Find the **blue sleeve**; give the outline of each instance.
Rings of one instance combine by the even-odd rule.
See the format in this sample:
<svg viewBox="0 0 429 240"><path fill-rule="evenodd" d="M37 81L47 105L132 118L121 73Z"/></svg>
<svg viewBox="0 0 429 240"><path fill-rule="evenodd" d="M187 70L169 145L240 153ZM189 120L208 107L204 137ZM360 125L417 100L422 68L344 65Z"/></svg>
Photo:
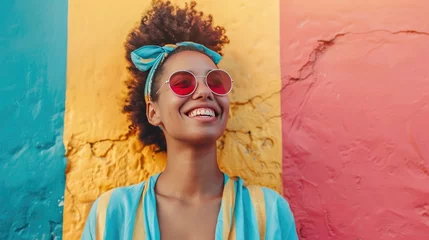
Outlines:
<svg viewBox="0 0 429 240"><path fill-rule="evenodd" d="M92 206L89 214L87 218L86 222L81 238L81 240L95 240L96 238L96 220L97 216L96 216L98 201L98 199L97 199Z"/></svg>
<svg viewBox="0 0 429 240"><path fill-rule="evenodd" d="M266 231L265 240L298 240L295 222L293 214L287 201L281 195L271 189L263 188L266 206Z"/></svg>

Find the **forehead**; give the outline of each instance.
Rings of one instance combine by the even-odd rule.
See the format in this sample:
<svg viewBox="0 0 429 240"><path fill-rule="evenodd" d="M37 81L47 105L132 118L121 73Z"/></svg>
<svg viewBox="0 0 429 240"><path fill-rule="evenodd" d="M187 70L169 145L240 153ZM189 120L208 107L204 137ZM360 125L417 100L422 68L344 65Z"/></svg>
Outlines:
<svg viewBox="0 0 429 240"><path fill-rule="evenodd" d="M192 72L196 74L204 74L213 69L217 68L213 61L206 55L200 52L188 50L186 50L175 54L168 58L164 65L164 74L170 74L176 71L183 70L187 70Z"/></svg>

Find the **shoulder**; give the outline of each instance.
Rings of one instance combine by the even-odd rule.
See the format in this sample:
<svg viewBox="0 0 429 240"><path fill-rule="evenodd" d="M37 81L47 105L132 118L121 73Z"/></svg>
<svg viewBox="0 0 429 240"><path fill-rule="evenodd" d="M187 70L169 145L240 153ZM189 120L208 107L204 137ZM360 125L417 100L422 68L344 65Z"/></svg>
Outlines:
<svg viewBox="0 0 429 240"><path fill-rule="evenodd" d="M270 209L274 211L277 210L275 213L282 214L284 218L285 216L291 222L293 222L293 215L291 210L290 205L286 198L277 192L269 188L263 187L261 187L261 190L264 194L265 202L267 206L267 209Z"/></svg>
<svg viewBox="0 0 429 240"><path fill-rule="evenodd" d="M255 208L259 208L260 211L262 211L262 215L257 217L265 219L265 223L266 235L267 239L284 239L293 240L298 239L296 231L296 226L294 216L289 203L283 196L276 191L266 187L257 186L253 185L243 185L244 191L248 191L251 199L254 204ZM258 209L254 209L256 210L256 215L258 215Z"/></svg>
<svg viewBox="0 0 429 240"><path fill-rule="evenodd" d="M267 210L273 209L283 210L282 213L287 215L292 214L289 203L288 202L285 197L280 194L276 191L270 188L254 185L250 185L246 186L242 186L248 190L251 196L252 195L257 196L263 198L263 200L266 206Z"/></svg>
<svg viewBox="0 0 429 240"><path fill-rule="evenodd" d="M245 184L244 180L238 177L235 177L230 179L235 182L237 188L244 192L248 193L249 197L251 198L252 202L257 201L255 202L263 203L268 214L280 214L287 219L293 223L293 216L288 200L276 191L269 188L256 185L249 185Z"/></svg>
<svg viewBox="0 0 429 240"><path fill-rule="evenodd" d="M98 197L96 201L101 202L110 201L112 197L116 197L120 196L125 197L134 195L138 192L142 191L143 188L146 182L146 181L140 183L128 186L123 187L119 187L111 189L105 192Z"/></svg>
<svg viewBox="0 0 429 240"><path fill-rule="evenodd" d="M238 177L233 177L235 178L231 178L238 186L242 191L249 192L250 195L254 197L263 197L263 200L267 203L274 206L279 205L286 208L289 208L289 204L287 200L280 194L276 191L270 188L264 187L257 185L250 185L246 184L244 180Z"/></svg>
<svg viewBox="0 0 429 240"><path fill-rule="evenodd" d="M127 213L135 207L138 203L141 197L144 186L146 182L142 182L140 183L124 187L115 188L105 192L98 197L93 204L88 218L89 221L94 221L99 219L114 218L119 217Z"/></svg>
<svg viewBox="0 0 429 240"><path fill-rule="evenodd" d="M118 208L122 208L123 205L129 205L130 202L139 201L146 181L140 183L128 186L115 188L108 191L99 196L96 201L97 205L97 208L103 208L98 210L98 211L102 210L106 211L107 209L114 210Z"/></svg>
<svg viewBox="0 0 429 240"><path fill-rule="evenodd" d="M123 224L125 219L129 218L135 212L134 210L140 199L145 183L144 181L143 183L135 184L130 186L114 188L100 195L95 201L92 206L89 214L87 218L83 233L81 239L96 239L98 235L101 236L105 233L105 230L111 234L117 230L117 228L106 228L106 226L115 226L120 228Z"/></svg>

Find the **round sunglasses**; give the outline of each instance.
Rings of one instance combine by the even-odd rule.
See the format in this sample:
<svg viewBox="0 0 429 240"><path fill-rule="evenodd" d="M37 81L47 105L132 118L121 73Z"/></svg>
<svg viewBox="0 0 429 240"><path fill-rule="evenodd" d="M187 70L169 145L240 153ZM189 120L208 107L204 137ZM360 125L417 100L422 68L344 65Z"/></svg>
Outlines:
<svg viewBox="0 0 429 240"><path fill-rule="evenodd" d="M226 71L219 69L213 69L208 72L205 76L196 76L191 72L186 70L182 70L172 73L167 81L163 83L156 93L157 94L165 84L168 84L170 88L177 96L184 97L188 96L194 93L197 88L197 78L205 78L205 83L210 90L216 95L223 96L228 94L232 89L232 85L233 81L230 75Z"/></svg>

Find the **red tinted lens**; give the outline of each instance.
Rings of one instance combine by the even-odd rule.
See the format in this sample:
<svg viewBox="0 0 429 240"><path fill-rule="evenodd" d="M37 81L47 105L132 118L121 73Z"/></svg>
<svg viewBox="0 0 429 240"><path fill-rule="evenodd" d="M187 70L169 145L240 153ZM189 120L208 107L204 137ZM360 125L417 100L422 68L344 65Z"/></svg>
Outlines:
<svg viewBox="0 0 429 240"><path fill-rule="evenodd" d="M170 87L174 93L181 96L185 96L191 94L194 90L196 86L196 80L194 76L190 73L185 71L180 71L175 73L171 76L169 81Z"/></svg>
<svg viewBox="0 0 429 240"><path fill-rule="evenodd" d="M232 80L228 73L222 70L213 70L208 74L207 79L207 84L212 91L216 94L222 95L226 94L231 90L232 86Z"/></svg>

